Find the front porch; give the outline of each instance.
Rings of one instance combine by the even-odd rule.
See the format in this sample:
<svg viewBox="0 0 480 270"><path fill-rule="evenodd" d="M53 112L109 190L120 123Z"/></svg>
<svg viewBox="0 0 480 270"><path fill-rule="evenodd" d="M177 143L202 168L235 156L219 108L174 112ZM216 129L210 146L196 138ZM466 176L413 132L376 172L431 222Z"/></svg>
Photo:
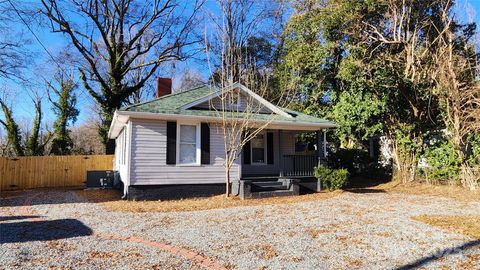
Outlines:
<svg viewBox="0 0 480 270"><path fill-rule="evenodd" d="M314 176L314 168L325 161L326 155L326 140L325 131L313 131L285 130L267 130L255 138L244 147L242 154L241 176L238 185L234 185L233 190L237 190L242 199L249 198L259 198L276 196L297 195L303 190L318 192L321 188ZM310 141L314 138L314 143L306 144L302 144L299 135L309 131Z"/></svg>

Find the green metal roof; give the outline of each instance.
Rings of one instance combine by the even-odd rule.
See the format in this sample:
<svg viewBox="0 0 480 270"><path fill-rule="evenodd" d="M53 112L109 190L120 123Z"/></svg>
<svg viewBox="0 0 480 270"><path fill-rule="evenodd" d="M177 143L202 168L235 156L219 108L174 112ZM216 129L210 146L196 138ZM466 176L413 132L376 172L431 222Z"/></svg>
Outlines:
<svg viewBox="0 0 480 270"><path fill-rule="evenodd" d="M218 112L214 110L207 110L188 108L190 109L182 109L183 106L198 100L205 98L217 91L208 85L204 85L181 92L168 95L149 101L121 108L120 111L142 112L168 114L173 114L195 116L216 117L220 116ZM279 108L294 117L287 117L275 114L256 114L252 117L250 114L249 119L262 120L268 120L292 122L319 123L334 124L334 123L326 120L304 114L290 109ZM229 116L241 118L245 117L245 114L240 112L231 112Z"/></svg>

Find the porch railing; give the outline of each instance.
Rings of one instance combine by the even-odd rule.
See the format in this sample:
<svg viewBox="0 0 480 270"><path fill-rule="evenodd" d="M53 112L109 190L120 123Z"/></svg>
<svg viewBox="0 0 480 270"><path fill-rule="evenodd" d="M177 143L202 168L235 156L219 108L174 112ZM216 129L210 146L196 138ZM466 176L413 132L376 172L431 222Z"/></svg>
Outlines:
<svg viewBox="0 0 480 270"><path fill-rule="evenodd" d="M281 171L281 176L314 176L314 167L316 167L318 163L317 155L283 155L283 167Z"/></svg>

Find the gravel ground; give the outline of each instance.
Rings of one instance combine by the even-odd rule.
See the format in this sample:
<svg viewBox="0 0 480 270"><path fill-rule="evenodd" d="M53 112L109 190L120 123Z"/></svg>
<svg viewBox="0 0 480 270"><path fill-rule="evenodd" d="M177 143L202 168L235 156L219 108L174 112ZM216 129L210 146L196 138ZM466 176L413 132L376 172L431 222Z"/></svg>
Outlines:
<svg viewBox="0 0 480 270"><path fill-rule="evenodd" d="M205 269L204 265L179 254L178 250L166 251L144 243L143 240L157 243L165 243L174 247L186 248L211 259L228 269L407 269L418 267L429 269L480 269L480 241L460 234L445 231L411 219L411 217L424 214L445 215L480 215L480 202L458 202L443 197L381 193L343 193L330 199L292 204L240 207L191 212L167 213L125 213L108 211L99 204L86 202L73 191L30 191L2 198L0 212L0 269L46 269L50 268L105 269ZM22 206L27 198L32 198L30 207ZM128 236L142 241L127 241ZM109 239L106 234L115 234L114 239Z"/></svg>

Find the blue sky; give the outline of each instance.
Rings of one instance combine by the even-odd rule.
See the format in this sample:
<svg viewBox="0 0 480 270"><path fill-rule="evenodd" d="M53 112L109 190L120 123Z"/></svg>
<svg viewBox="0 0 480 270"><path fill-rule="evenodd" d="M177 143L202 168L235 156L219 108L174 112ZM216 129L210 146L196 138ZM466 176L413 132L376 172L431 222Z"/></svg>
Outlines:
<svg viewBox="0 0 480 270"><path fill-rule="evenodd" d="M54 121L54 116L50 109L50 105L47 100L42 74L49 74L53 67L46 63L49 57L39 43L21 22L16 22L13 26L13 32L18 32L23 31L30 40L30 44L27 49L33 53L32 60L25 74L28 79L34 85L38 85L39 89L29 89L24 86L13 81L0 78L0 87L8 89L10 103L13 105L15 116L20 119L20 122L31 122L34 112L31 100L32 92L36 91L40 93L44 96L43 103L44 119L46 124ZM67 45L68 40L58 33L52 33L47 29L30 22L29 25L36 33L42 44L44 44L48 51L54 54L63 48ZM480 22L480 0L458 0L456 8L456 14L464 21L471 21ZM175 70L168 72L174 79L178 80L181 73L184 69L190 69L201 74L204 78L208 77L209 71L205 63L200 63L193 60L181 63L176 63ZM93 102L91 97L80 87L77 93L79 103L80 115L77 124L84 121L93 115L91 108L93 108ZM214 9L213 0L208 0L205 8L210 9ZM24 4L27 2L14 1L14 3Z"/></svg>
<svg viewBox="0 0 480 270"><path fill-rule="evenodd" d="M29 87L11 80L6 80L0 77L0 87L7 88L9 94L8 99L9 103L13 104L15 117L25 122L30 122L34 115L34 109L31 100L34 92L39 93L43 98L44 123L52 123L55 118L51 110L51 106L48 101L44 81L51 78L51 75L56 66L51 63L51 58L45 51L41 44L45 46L47 51L54 55L64 48L69 44L69 39L59 33L52 33L45 25L41 26L35 21L29 21L28 24L40 40L39 42L22 21L14 14L16 18L11 18L19 20L12 24L15 32L23 32L29 40L30 44L27 48L32 54L32 61L29 66L24 75L35 88ZM196 53L195 58L203 59L203 61L192 59L182 62L174 62L174 69L170 66L158 75L174 78L174 89L180 80L182 72L187 69L192 72L199 74L205 79L209 78L210 71L205 61L207 55L203 53ZM94 101L82 86L78 79L79 88L77 91L78 105L80 112L77 123L78 125L95 114L90 110L95 106ZM201 12L218 13L218 8L216 5L216 0L206 0ZM39 0L26 0L24 1L12 1L19 8L21 5L40 8ZM200 25L201 28L208 29L207 20L204 25ZM28 16L23 16L25 20L29 20Z"/></svg>

